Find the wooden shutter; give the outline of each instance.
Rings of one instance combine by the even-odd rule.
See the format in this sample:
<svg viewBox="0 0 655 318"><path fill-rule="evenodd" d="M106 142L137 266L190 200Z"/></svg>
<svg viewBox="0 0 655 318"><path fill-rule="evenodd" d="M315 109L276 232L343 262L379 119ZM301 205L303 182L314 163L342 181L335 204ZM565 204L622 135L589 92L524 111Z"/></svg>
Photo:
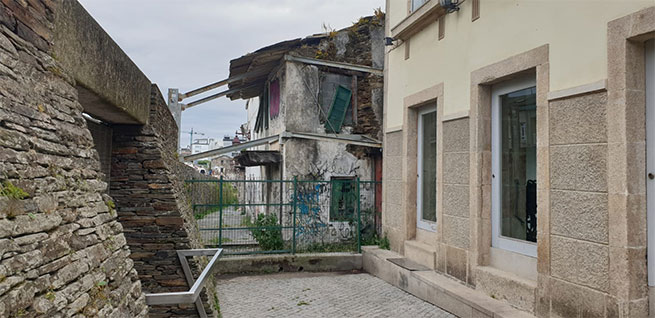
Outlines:
<svg viewBox="0 0 655 318"><path fill-rule="evenodd" d="M443 16L439 18L438 23L438 40L440 40L444 39L445 35L445 16Z"/></svg>
<svg viewBox="0 0 655 318"><path fill-rule="evenodd" d="M351 101L352 94L351 90L343 86L339 85L335 93L335 96L332 103L325 126L327 133L339 133L343 124L345 117L347 111Z"/></svg>
<svg viewBox="0 0 655 318"><path fill-rule="evenodd" d="M477 20L480 16L480 1L478 0L473 0L472 3L472 21L473 21Z"/></svg>

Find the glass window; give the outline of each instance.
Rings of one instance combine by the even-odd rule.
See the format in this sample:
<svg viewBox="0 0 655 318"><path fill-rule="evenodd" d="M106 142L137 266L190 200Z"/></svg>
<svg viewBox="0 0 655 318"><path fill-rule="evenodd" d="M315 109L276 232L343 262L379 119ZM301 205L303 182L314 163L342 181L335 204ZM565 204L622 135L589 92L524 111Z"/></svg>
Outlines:
<svg viewBox="0 0 655 318"><path fill-rule="evenodd" d="M418 154L417 167L418 171L417 186L417 196L418 227L430 230L435 230L434 222L436 222L436 202L437 150L437 119L436 110L434 108L427 110L419 111L418 136Z"/></svg>
<svg viewBox="0 0 655 318"><path fill-rule="evenodd" d="M501 212L501 235L506 237L533 242L536 242L536 144L536 87L531 87L506 94L500 96L501 114Z"/></svg>
<svg viewBox="0 0 655 318"><path fill-rule="evenodd" d="M422 5L429 1L430 0L412 0L411 3L411 11L413 12L420 8Z"/></svg>

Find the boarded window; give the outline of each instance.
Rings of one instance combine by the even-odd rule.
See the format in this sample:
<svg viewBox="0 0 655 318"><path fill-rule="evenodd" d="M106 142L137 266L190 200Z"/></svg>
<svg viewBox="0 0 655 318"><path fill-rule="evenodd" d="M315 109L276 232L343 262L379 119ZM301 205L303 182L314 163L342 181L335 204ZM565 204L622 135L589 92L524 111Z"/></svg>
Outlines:
<svg viewBox="0 0 655 318"><path fill-rule="evenodd" d="M269 108L268 93L268 89L266 89L264 93L259 97L259 105L258 112L255 125L255 132L260 133L269 127L269 117L268 112Z"/></svg>
<svg viewBox="0 0 655 318"><path fill-rule="evenodd" d="M353 221L355 220L356 206L357 201L356 186L354 178L350 177L342 177L338 178L332 178L331 187L331 199L329 221L332 222L342 222Z"/></svg>
<svg viewBox="0 0 655 318"><path fill-rule="evenodd" d="M275 81L271 82L269 92L270 116L271 120L277 117L279 113L280 109L280 91L279 80L276 79Z"/></svg>
<svg viewBox="0 0 655 318"><path fill-rule="evenodd" d="M345 117L347 111L349 107L352 94L351 90L343 86L339 85L334 95L333 102L328 115L328 118L325 125L326 131L329 133L339 133L343 124Z"/></svg>

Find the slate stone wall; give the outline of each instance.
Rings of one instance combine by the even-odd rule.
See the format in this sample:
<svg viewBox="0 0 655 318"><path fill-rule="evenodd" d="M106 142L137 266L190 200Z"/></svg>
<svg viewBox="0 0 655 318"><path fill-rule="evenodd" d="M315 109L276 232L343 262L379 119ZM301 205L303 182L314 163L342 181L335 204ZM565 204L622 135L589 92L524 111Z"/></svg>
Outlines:
<svg viewBox="0 0 655 318"><path fill-rule="evenodd" d="M196 172L179 161L176 150L177 126L157 86L153 85L152 89L149 121L148 125L114 125L111 177L111 195L115 198L119 220L124 228L128 244L133 252L131 256L134 261L145 291L152 293L185 291L189 288L175 250L202 248L199 238L199 232L186 194L183 180ZM175 306L151 306L150 317L190 317L197 316L196 307L192 304ZM207 312L211 312L211 306L207 301L207 297L203 297ZM204 264L196 264L196 276Z"/></svg>
<svg viewBox="0 0 655 318"><path fill-rule="evenodd" d="M117 222L113 201L106 193L107 185L102 178L97 152L82 112L74 82L50 54L53 24L57 2L42 0L19 1L1 0L0 5L0 182L3 186L0 190L0 317L58 317L79 315L106 317L143 317L147 315L147 307L121 224Z"/></svg>

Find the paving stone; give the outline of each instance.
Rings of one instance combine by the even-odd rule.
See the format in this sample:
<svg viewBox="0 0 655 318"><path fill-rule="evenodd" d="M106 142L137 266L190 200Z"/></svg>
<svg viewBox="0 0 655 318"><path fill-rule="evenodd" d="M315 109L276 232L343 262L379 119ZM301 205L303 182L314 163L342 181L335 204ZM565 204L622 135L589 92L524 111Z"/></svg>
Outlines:
<svg viewBox="0 0 655 318"><path fill-rule="evenodd" d="M455 316L435 306L368 274L309 273L299 274L288 274L238 277L217 282L217 290L222 314L224 318L239 317L331 317L416 317L450 318Z"/></svg>

